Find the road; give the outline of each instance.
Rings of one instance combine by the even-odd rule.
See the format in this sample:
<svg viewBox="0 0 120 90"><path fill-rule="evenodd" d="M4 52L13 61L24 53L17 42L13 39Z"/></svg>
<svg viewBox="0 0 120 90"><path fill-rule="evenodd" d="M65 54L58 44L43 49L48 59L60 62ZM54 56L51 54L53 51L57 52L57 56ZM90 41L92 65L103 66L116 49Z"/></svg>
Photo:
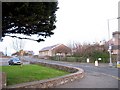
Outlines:
<svg viewBox="0 0 120 90"><path fill-rule="evenodd" d="M8 66L10 64L8 62L10 58L0 58L0 66ZM29 64L29 62L23 62L23 64Z"/></svg>
<svg viewBox="0 0 120 90"><path fill-rule="evenodd" d="M8 62L9 58L0 58L0 66L4 65L5 66L9 65Z"/></svg>
<svg viewBox="0 0 120 90"><path fill-rule="evenodd" d="M43 62L50 63L58 64L63 65L71 66L80 68L84 69L85 73L85 77L83 78L69 83L55 87L56 88L118 88L118 82L120 82L120 77L118 77L118 69L113 67L109 67L109 65L107 64L99 64L99 66L98 67L94 66L93 62L92 64L90 63L78 63L68 62L54 61L48 60L38 59L30 58L26 57L25 59L29 61Z"/></svg>

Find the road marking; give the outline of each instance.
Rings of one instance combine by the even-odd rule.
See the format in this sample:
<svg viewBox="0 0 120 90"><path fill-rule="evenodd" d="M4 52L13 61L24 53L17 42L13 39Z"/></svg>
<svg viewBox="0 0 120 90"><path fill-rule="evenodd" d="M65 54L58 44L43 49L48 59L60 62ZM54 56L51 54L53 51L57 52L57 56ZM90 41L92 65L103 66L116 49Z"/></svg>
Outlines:
<svg viewBox="0 0 120 90"><path fill-rule="evenodd" d="M104 75L109 76L115 79L120 80L120 78L119 77L108 74L98 72L94 71L91 72L94 72L99 73Z"/></svg>
<svg viewBox="0 0 120 90"><path fill-rule="evenodd" d="M120 78L116 76L114 76L109 74L101 73L102 74L109 76L118 80L120 80Z"/></svg>

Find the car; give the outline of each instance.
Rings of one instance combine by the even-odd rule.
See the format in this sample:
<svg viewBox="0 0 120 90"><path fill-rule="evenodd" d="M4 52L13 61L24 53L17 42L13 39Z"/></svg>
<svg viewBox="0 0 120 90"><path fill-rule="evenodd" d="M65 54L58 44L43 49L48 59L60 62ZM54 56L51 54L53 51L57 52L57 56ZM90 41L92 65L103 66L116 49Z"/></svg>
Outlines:
<svg viewBox="0 0 120 90"><path fill-rule="evenodd" d="M19 58L17 57L13 57L15 58L12 58L8 61L9 65L21 65L22 64Z"/></svg>

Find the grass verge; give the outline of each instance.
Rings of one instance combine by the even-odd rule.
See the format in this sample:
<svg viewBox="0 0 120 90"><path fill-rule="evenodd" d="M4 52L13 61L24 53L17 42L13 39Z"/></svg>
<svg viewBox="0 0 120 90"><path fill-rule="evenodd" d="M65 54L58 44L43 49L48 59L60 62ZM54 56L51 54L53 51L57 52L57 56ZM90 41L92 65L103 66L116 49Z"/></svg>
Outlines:
<svg viewBox="0 0 120 90"><path fill-rule="evenodd" d="M25 65L22 67L18 66L20 65L16 65L14 66L2 66L2 71L5 72L6 72L7 76L7 85L12 85L20 83L35 81L40 80L52 78L65 75L70 73L63 71L51 68L38 65Z"/></svg>

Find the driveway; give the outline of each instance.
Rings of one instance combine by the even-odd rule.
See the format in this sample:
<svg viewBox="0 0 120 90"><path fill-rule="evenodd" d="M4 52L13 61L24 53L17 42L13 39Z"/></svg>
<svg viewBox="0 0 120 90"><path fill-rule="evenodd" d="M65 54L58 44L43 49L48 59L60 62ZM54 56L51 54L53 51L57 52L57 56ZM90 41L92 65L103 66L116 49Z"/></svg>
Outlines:
<svg viewBox="0 0 120 90"><path fill-rule="evenodd" d="M120 81L120 77L118 77L118 69L113 67L109 67L109 64L99 64L99 66L97 67L93 65L95 64L91 63L80 63L66 62L56 61L48 60L38 59L26 57L25 59L29 61L42 62L51 63L70 66L76 67L84 69L85 73L85 77L83 78L69 83L55 87L56 88L118 88L118 81Z"/></svg>

